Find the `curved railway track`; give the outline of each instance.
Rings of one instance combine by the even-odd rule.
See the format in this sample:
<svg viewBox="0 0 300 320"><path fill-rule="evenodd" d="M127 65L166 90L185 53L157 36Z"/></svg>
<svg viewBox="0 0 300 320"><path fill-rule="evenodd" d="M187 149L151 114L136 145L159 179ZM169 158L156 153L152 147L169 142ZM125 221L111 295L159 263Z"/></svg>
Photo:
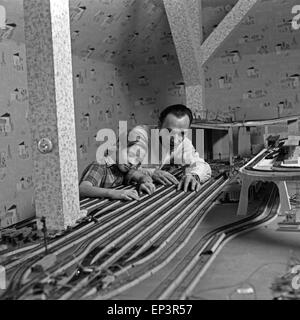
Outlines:
<svg viewBox="0 0 300 320"><path fill-rule="evenodd" d="M221 227L214 230L206 235L191 249L187 255L188 259L183 259L173 272L146 298L149 299L168 299L172 300L185 299L192 294L192 292L207 269L227 242L239 235L270 222L276 217L279 204L277 193L277 189L273 188L271 195L263 211L263 204L260 209L253 215L247 218Z"/></svg>
<svg viewBox="0 0 300 320"><path fill-rule="evenodd" d="M136 240L140 240L145 246L143 252L150 243L151 237L164 227L164 224L160 223L164 219L163 213L165 215L165 219L169 221L165 226L171 227L172 223L174 225L183 214L191 214L193 210L198 211L205 205L207 201L205 198L214 199L218 196L220 191L225 184L223 176L213 183L210 182L205 185L204 192L199 194L194 192L184 196L191 202L189 204L177 202L177 205L166 208L165 212L159 211L160 216L159 220L153 220L152 224L148 226L142 225L141 226L140 234L130 240L126 239L126 245L124 245L112 255L101 261L100 264L96 265L97 272L93 275L84 277L75 287L60 298L67 299L84 295L89 290L88 287L103 274L108 267L113 267L115 262L122 258L122 254L126 255L133 252L131 250L134 245ZM130 266L126 268L126 273L128 273L128 269L133 267L135 265L130 263ZM152 259L153 255L145 258ZM125 272L124 268L121 272ZM153 231L150 233L147 231ZM95 257L97 260L98 256Z"/></svg>
<svg viewBox="0 0 300 320"><path fill-rule="evenodd" d="M115 280L105 289L99 287L99 280L101 284L101 278L94 277L94 286L88 290L80 290L72 295L67 295L61 298L69 298L76 299L80 298L93 299L111 299L140 283L167 265L186 244L190 239L193 233L197 228L199 224L192 219L191 221L182 233L175 237L170 245L152 252L150 255L132 262L128 261L120 270L114 273ZM198 256L199 251L202 252L213 239L216 232L219 235L228 229L232 231L233 228L242 228L251 229L252 223L256 223L255 220L264 214L265 202L256 214L235 223L217 229L211 232L202 238L192 252L190 252L182 259L184 264L189 264L190 260ZM160 285L156 292L149 296L149 299L153 299L165 284L171 280L166 278L166 281ZM173 279L177 279L179 275L172 272ZM93 278L88 283L90 288L93 284ZM206 202L207 208L203 207L202 210L208 209L209 205L209 201ZM220 244L227 239L219 238ZM217 240L214 245L217 249L218 242ZM196 211L197 211L197 208L192 208ZM178 270L182 269L182 265L179 269Z"/></svg>

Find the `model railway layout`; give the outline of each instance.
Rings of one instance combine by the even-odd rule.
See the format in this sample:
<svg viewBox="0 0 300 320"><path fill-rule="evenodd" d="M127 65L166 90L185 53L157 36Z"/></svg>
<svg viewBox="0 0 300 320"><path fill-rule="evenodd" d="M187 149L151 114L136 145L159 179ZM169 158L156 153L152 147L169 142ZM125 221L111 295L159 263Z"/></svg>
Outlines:
<svg viewBox="0 0 300 320"><path fill-rule="evenodd" d="M81 201L81 208L87 210L88 214L72 229L60 234L52 235L47 244L47 252L43 243L34 244L12 251L5 252L2 256L2 263L7 271L8 287L2 294L1 299L111 299L140 283L168 265L178 253L182 252L206 215L210 210L226 185L233 179L227 172L223 172L202 185L200 193L177 191L175 186L160 186L152 196L143 196L140 201L125 202L94 199L85 199ZM149 292L148 299L187 299L216 255L228 241L239 234L269 222L276 216L278 205L278 196L274 187L265 197L257 211L253 214L236 222L211 231L199 239L198 243L184 254L183 258L174 271L161 281L153 292ZM248 167L253 169L258 160L273 151L269 149L259 155ZM172 172L179 178L182 170Z"/></svg>
<svg viewBox="0 0 300 320"><path fill-rule="evenodd" d="M289 145L288 142L289 140L283 139L285 140L278 141L276 146L266 149L262 150L258 157L256 157L254 162L249 163L245 168L246 170L259 171L269 171L281 173L288 172L300 172L300 145Z"/></svg>

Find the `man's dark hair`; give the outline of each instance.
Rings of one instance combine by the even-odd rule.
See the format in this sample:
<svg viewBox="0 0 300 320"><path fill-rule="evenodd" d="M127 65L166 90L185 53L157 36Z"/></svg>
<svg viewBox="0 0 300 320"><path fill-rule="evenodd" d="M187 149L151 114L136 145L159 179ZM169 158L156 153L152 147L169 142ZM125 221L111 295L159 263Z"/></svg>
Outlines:
<svg viewBox="0 0 300 320"><path fill-rule="evenodd" d="M181 118L185 116L186 115L188 116L190 120L190 124L192 123L193 119L193 115L191 110L184 105L180 104L175 104L177 105L173 105L169 106L166 108L160 113L159 120L161 124L163 123L168 114L172 114L178 118Z"/></svg>

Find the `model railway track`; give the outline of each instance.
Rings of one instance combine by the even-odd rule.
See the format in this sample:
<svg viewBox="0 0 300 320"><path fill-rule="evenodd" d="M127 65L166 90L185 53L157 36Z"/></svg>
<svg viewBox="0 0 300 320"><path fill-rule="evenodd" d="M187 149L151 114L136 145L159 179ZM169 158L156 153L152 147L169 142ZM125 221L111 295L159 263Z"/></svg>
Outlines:
<svg viewBox="0 0 300 320"><path fill-rule="evenodd" d="M253 167L256 165L263 159L270 154L271 154L273 149L271 148L267 148L269 149L264 149L249 162L242 168L241 167L241 171L243 169L254 171L258 171Z"/></svg>
<svg viewBox="0 0 300 320"><path fill-rule="evenodd" d="M80 201L80 206L81 210L86 210L88 216L93 216L98 209L98 213L102 209L106 209L104 212L119 205L120 206L124 205L120 200L114 200L110 201L107 199L101 200L97 198L86 198ZM26 254L33 251L32 249L37 250L44 247L39 243L35 243L33 244L29 244L20 248L12 250L5 250L1 252L1 257L8 259L3 264L7 266L10 262L10 257L17 257L22 254ZM37 218L30 218L11 226L3 229L10 229L15 227L20 230L22 227L26 227L33 226L36 222ZM115 188L116 189L121 189L125 190L135 188L132 186L125 186L123 185ZM72 228L73 231L77 229L83 225L81 224ZM50 239L49 244L58 241L56 240ZM69 232L63 232L65 235ZM64 236L58 236L60 239ZM109 203L110 202L110 205L106 205Z"/></svg>
<svg viewBox="0 0 300 320"><path fill-rule="evenodd" d="M205 198L209 193L213 193L215 187L219 186L222 181L217 181L213 183L210 182L203 186L204 191L198 194L196 193L183 194L182 198L182 192L179 193L180 197L174 204L175 196L172 203L162 205L160 200L157 212L148 212L148 216L147 219L143 220L141 224L135 226L135 233L133 229L127 234L122 234L107 247L96 255L92 260L92 265L96 265L97 272L91 276L93 277L88 276L84 278L77 284L76 284L71 292L65 294L64 298L69 298L74 292L76 296L82 287L89 285L89 282L94 280L106 269L112 266L123 257L134 253L134 249L138 249L142 246L136 244L139 243L145 244L149 240L150 240L154 233L158 233L162 229L164 225L170 225L174 223L179 219L176 216L186 212L190 207L196 203L199 207L199 202ZM104 253L111 249L115 249L112 255L104 256ZM187 201L192 201L188 206Z"/></svg>
<svg viewBox="0 0 300 320"><path fill-rule="evenodd" d="M284 156L277 154L279 153L278 148L270 147L266 149L264 149L253 159L242 168L240 169L244 170L249 171L265 172L270 173L270 169L258 168L260 169L254 168L260 161L264 159L268 156L272 156L271 157L270 159L274 158L275 159L272 165L270 165L270 168L272 168L272 172L287 173L298 173L300 170L299 166L292 166L286 167L282 165L283 160L285 159ZM284 144L282 140L281 145Z"/></svg>
<svg viewBox="0 0 300 320"><path fill-rule="evenodd" d="M136 243L135 241L129 242L125 249L119 251L112 257L102 260L100 264L96 265L96 272L84 278L69 291L64 294L60 299L79 299L86 295L90 295L90 288L96 283L101 284L101 279L111 267L113 271L118 264L120 271L114 273L114 276L121 280L123 276L130 276L128 282L130 286L132 282L141 281L152 273L151 265L155 266L158 271L161 268L172 259L177 252L184 246L196 229L196 224L202 220L215 199L218 197L222 189L227 182L222 176L214 183L214 187L204 197L201 202L199 201L200 195L195 194L190 201L189 205L185 204L186 210L177 218L172 220L173 223L166 224L166 227L161 226L157 230L157 234L151 233L134 240L140 240L143 245L136 248L143 248L134 259L129 259L132 253L131 249ZM155 246L156 250L147 255L142 256L149 248L151 244ZM180 227L178 221L184 216L187 221ZM123 259L128 262L127 265L120 266L117 262ZM179 230L174 229L174 226L178 226ZM171 210L168 214L170 216Z"/></svg>
<svg viewBox="0 0 300 320"><path fill-rule="evenodd" d="M183 226L191 227L184 219L195 223L196 219L189 218L190 209L196 210L199 206L199 202L204 200L204 204L200 204L201 209L210 207L205 198L215 199L219 194L227 181L223 176L216 180L212 180L204 185L202 192L192 193L176 192L176 186L161 187L156 193L133 206L128 206L124 209L112 210L100 218L101 224L92 224L91 228L86 228L82 234L78 228L75 237L70 237L62 245L60 242L49 251L57 256L66 256L55 266L48 269L46 275L42 274L29 280L28 275L32 266L41 259L39 253L28 259L24 259L24 264L14 266L11 270L12 280L4 298L23 299L33 286L38 283L46 283L67 270L76 271L78 263L82 262L95 248L99 249L91 259L92 266L98 268L100 274L105 269L115 265L118 261L126 256L131 260L140 260L151 245L152 241L157 245L159 241L165 244L169 241L167 235L171 238L184 230ZM63 290L58 293L71 295L70 291ZM106 256L111 249L116 251L113 255ZM94 281L97 277L89 277L88 283ZM83 288L84 294L88 288ZM73 243L69 247L69 241ZM78 283L82 284L81 278ZM179 212L177 217L175 211ZM155 254L159 254L158 249ZM129 269L128 264L125 269ZM90 202L86 199L85 203Z"/></svg>
<svg viewBox="0 0 300 320"><path fill-rule="evenodd" d="M214 188L219 185L224 178L220 178L220 181L210 181L203 186L204 192L198 194L192 193L176 192L175 187L167 187L165 190L165 195L160 197L152 206L144 206L139 212L138 208L121 224L119 219L115 226L110 225L106 232L102 234L98 233L92 241L84 241L73 255L68 257L60 267L50 268L47 272L51 276L42 278L35 278L33 282L23 288L18 296L22 295L29 289L30 285L36 283L37 281L46 282L52 277L61 273L67 270L73 266L78 262L83 260L96 245L102 248L101 255L105 254L110 248L116 247L116 253L113 257L109 257L102 265L96 267L100 270L110 265L120 257L122 253L127 253L124 251L131 249L135 242L143 236L146 237L146 233L144 229L148 230L160 228L159 224L164 216L166 221L173 218L168 216L171 209L181 208L183 210L186 205L184 200L188 200L192 197L196 198L197 202L206 196L208 192L213 192ZM82 279L78 285L72 284L76 290L87 279ZM96 261L100 257L98 253L94 258ZM127 244L121 248L122 242ZM75 254L76 259L73 258Z"/></svg>
<svg viewBox="0 0 300 320"><path fill-rule="evenodd" d="M78 258L78 255L74 260L74 254L76 255L80 249L81 251L93 249L87 245L89 244L84 237L89 238L92 232L95 231L94 233L95 237L90 240L94 241L93 245L98 242L99 230L103 230L105 226L110 228L114 220L116 225L121 223L121 213L123 213L123 223L130 214L140 208L147 207L150 209L155 205L158 197L160 198L166 195L170 196L170 189L175 189L175 187L159 187L153 196L148 196L146 200L140 203L137 201L128 203L121 206L120 210L114 210L103 217L101 221L101 226L93 224L91 228L84 227L64 237L58 241L52 241L49 246L49 248L53 247L55 248L49 251L58 255L65 252L76 245L76 241L80 244L73 254L68 253L67 259L71 264L66 267L67 268L79 262L82 256ZM11 296L10 293L19 291L22 286L22 280L30 268L32 266L38 262L43 256L43 251L35 250L34 251L8 266L12 280L6 295ZM22 262L24 263L16 270L12 270ZM96 212L95 216L96 216L103 212ZM60 265L65 265L66 259ZM59 273L65 268L63 267L63 269L59 268ZM56 270L48 270L47 273L51 272ZM89 202L89 200L85 200L85 204ZM83 241L83 245L79 243ZM24 287L28 287L27 283ZM128 222L131 219L127 219ZM70 241L66 241L67 238ZM112 231L108 233L109 235Z"/></svg>
<svg viewBox="0 0 300 320"><path fill-rule="evenodd" d="M172 231L172 235L168 237L168 234L166 233L159 237L160 243L159 241L151 243L151 239L147 241L149 244L150 249L152 248L156 248L156 250L144 250L137 258L128 261L128 256L130 257L137 250L130 251L130 250L116 261L116 263L112 263L107 269L112 271L121 270L115 273L116 276L126 272L140 263L142 263L147 260L148 261L154 257L168 244L172 237L173 237L179 232L181 227L186 227L188 220L186 214L184 217L170 227L168 228L168 232ZM79 295L80 296L84 295L84 292L88 292L89 290L87 287L79 292L75 293L75 296ZM191 226L191 222L188 227L184 229L184 234L188 237L188 231L192 230ZM195 218L194 216L192 223L194 224L200 221L201 215L199 215ZM206 206L206 210L202 210L202 218L204 217L204 213L209 211L211 206ZM93 282L97 281L97 276L91 281L90 285L93 286ZM63 299L67 298L70 293L65 294L67 295L62 296ZM137 248L139 247L137 244Z"/></svg>
<svg viewBox="0 0 300 320"><path fill-rule="evenodd" d="M86 225L72 233L65 236L63 238L53 242L48 246L50 254L62 255L64 252L68 252L66 258L61 261L61 265L65 266L69 262L70 266L79 262L80 258L76 254L85 250L88 250L94 248L92 246L88 247L89 244L96 244L101 231L109 231L111 226L119 224L129 218L130 214L139 208L147 206L152 207L156 204L157 198L168 195L170 190L176 188L172 186L170 187L160 187L154 194L150 196L144 201L139 203L136 201L125 204L120 208L114 210L102 217L98 224L92 223L87 229ZM6 291L5 295L11 296L11 292L21 292L35 282L45 278L41 275L24 286L22 284L22 280L31 267L44 257L44 251L42 247L41 250L35 250L16 261L13 261L7 268L12 275L8 274L9 279L11 279L11 284ZM56 271L57 266L47 270L47 273ZM64 267L59 267L57 273L64 271ZM13 266L15 268L22 263L22 264L17 270L13 270ZM74 248L73 254L70 254L70 249ZM96 216L102 212L94 214ZM25 267L23 266L26 261Z"/></svg>
<svg viewBox="0 0 300 320"><path fill-rule="evenodd" d="M102 217L111 210L126 209L131 209L138 201L125 202L125 203L119 200L113 200L113 201L106 199L101 200L93 198L87 198L80 201L81 209L87 211L88 216L92 216L97 219ZM44 251L44 244L35 244L27 248L23 248L8 252L2 255L8 260L2 263L5 266L6 270L10 270L12 268L28 259L45 252ZM65 242L66 239L73 238L77 233L81 233L92 226L95 222L85 222L78 225L72 228L72 232L64 232L64 234L58 237L58 239L49 240L48 247L50 249ZM182 173L181 169L176 169L170 172L178 178ZM120 186L115 189L134 189L134 186ZM153 196L159 192L164 190L164 187L159 187ZM140 199L149 198L145 196Z"/></svg>
<svg viewBox="0 0 300 320"><path fill-rule="evenodd" d="M242 233L247 232L253 229L271 221L276 217L279 203L277 193L274 188L271 195L271 196L265 207L261 206L257 213L248 218L236 222L216 229L205 236L193 247L172 272L165 280L161 282L159 286L148 296L148 299L186 299L192 292L204 273L225 244L230 240Z"/></svg>
<svg viewBox="0 0 300 320"><path fill-rule="evenodd" d="M97 299L110 299L117 296L122 293L138 284L165 266L184 246L191 236L192 232L188 235L185 231L181 238L180 235L167 250L159 254L153 262L154 254L150 255L142 259L130 266L131 270L126 267L115 273L116 280L105 290L100 290L95 287L87 291L83 297L88 299L92 298ZM242 220L217 229L211 232L201 239L197 245L198 247L193 248L193 252L189 252L183 259L183 264L189 266L190 261L194 259L193 264L197 260L200 252L205 252L200 259L202 266L207 266L207 262L209 257L207 254L209 250L215 251L223 242L223 244L233 236L232 232L236 229L238 233L244 232L262 224L272 218L276 213L277 208L275 205L276 210L271 212L264 220L254 221L261 216L264 216L264 212L269 210L264 203L256 214ZM166 299L166 293L161 291L167 291L168 294L174 291L169 289L166 285L172 283L172 278L178 287L182 289L177 280L182 278L181 273L172 273L171 278L167 279L156 289L154 293L150 295L149 299L156 299L159 292ZM194 269L186 270L181 264L176 271L181 271L187 275L193 275ZM78 292L74 298L81 298ZM226 229L228 234L223 233ZM192 222L189 226L192 228ZM211 248L208 250L208 244ZM193 226L197 228L197 224ZM203 272L205 271L203 267Z"/></svg>
<svg viewBox="0 0 300 320"><path fill-rule="evenodd" d="M52 253L61 249L73 243L81 239L82 236L89 233L95 229L95 222L89 222L74 228L73 231L62 236L57 239L50 240L48 244L49 253ZM114 200L112 203L99 210L95 210L89 214L95 218L100 220L98 222L105 223L113 219L113 217L117 217L120 212L123 213L127 211L127 210L131 212L133 210L139 205L139 201L133 201L129 202L117 203ZM3 255L9 257L11 261L4 262L4 265L7 271L21 263L38 255L44 255L44 245L42 244L26 252L20 257L14 257L13 254ZM165 187L159 187L155 193L150 196L145 196L141 199L148 198L144 203L154 202L156 198L160 196L167 188ZM106 200L103 200L99 203L106 202Z"/></svg>

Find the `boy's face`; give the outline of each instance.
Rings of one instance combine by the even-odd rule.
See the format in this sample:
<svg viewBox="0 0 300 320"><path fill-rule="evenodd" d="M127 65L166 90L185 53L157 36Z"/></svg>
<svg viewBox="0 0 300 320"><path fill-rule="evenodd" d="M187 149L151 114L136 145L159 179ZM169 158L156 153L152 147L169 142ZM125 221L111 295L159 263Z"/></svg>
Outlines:
<svg viewBox="0 0 300 320"><path fill-rule="evenodd" d="M123 155L123 159L126 159L126 152L127 154L127 163L119 163L118 166L119 170L124 173L128 172L131 169L138 166L142 161L141 152L142 151L140 147L136 145L132 145L134 146L131 146L126 149L124 149L121 151Z"/></svg>

